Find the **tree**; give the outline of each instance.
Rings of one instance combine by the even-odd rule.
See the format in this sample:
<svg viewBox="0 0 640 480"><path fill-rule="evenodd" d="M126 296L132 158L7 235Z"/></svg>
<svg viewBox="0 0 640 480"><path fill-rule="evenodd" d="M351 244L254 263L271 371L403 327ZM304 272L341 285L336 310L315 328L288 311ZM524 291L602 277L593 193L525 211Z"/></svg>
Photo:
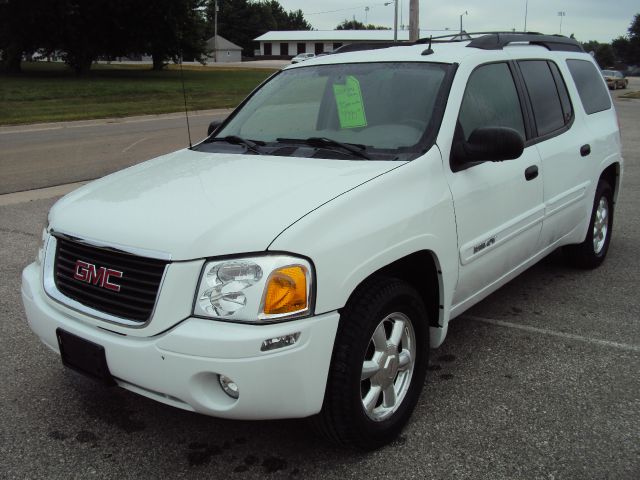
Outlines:
<svg viewBox="0 0 640 480"><path fill-rule="evenodd" d="M61 51L63 60L80 76L89 73L92 62L101 57L111 57L124 55L130 53L138 21L136 3L128 0L48 0L44 9L46 16L47 34L39 46L49 51Z"/></svg>
<svg viewBox="0 0 640 480"><path fill-rule="evenodd" d="M207 6L207 14L208 36L212 36L214 32L214 14L215 4L218 4L217 28L218 34L243 48L243 55L253 55L253 39L271 29L275 29L275 21L272 17L267 19L263 18L263 11L256 5L252 4L245 0L215 0L210 0Z"/></svg>
<svg viewBox="0 0 640 480"><path fill-rule="evenodd" d="M243 48L243 54L247 56L254 56L254 39L259 36L271 30L308 30L312 27L304 18L302 10L286 12L277 0L269 0L261 2L252 2L248 0L218 0L218 34ZM208 26L207 31L209 36L213 36L214 26L214 16L215 0L209 0L206 13Z"/></svg>
<svg viewBox="0 0 640 480"><path fill-rule="evenodd" d="M152 2L145 0L135 0L136 10L134 17L138 19L138 29L131 30L137 32L135 40L132 44L130 53L146 53L152 56L154 70L162 70L170 59L177 63L182 57L192 58L202 62L206 53L205 18L200 12L205 6L205 0L156 0Z"/></svg>
<svg viewBox="0 0 640 480"><path fill-rule="evenodd" d="M612 46L616 59L624 63L634 63L630 61L632 57L631 52L631 45L630 40L623 36L621 36L612 41Z"/></svg>
<svg viewBox="0 0 640 480"><path fill-rule="evenodd" d="M96 59L147 53L152 55L155 69L161 69L169 58L176 60L182 55L201 60L205 52L205 19L198 11L204 4L206 0L157 0L153 3L146 0L28 0L0 0L0 48L5 69L19 72L21 57L36 50L47 52L61 52L61 57L79 76L88 73L92 64Z"/></svg>
<svg viewBox="0 0 640 480"><path fill-rule="evenodd" d="M595 58L598 64L601 68L605 68L610 67L614 65L616 61L614 50L611 45L606 43L604 44L591 40L593 41L584 42L582 45L584 50L589 53L593 52Z"/></svg>
<svg viewBox="0 0 640 480"><path fill-rule="evenodd" d="M337 24L336 30L390 30L390 28L382 26L370 24L366 25L365 24L354 19L350 21L346 19L338 25Z"/></svg>
<svg viewBox="0 0 640 480"><path fill-rule="evenodd" d="M20 0L0 0L0 57L1 69L10 73L19 73L21 69L21 60L25 54L31 54L40 47L47 35L48 25L46 21L47 0L35 0L27 2Z"/></svg>
<svg viewBox="0 0 640 480"><path fill-rule="evenodd" d="M606 43L604 44L600 44L597 48L595 54L596 61L597 61L601 68L613 67L616 62L616 58L611 44Z"/></svg>
<svg viewBox="0 0 640 480"><path fill-rule="evenodd" d="M623 63L630 65L640 65L640 14L636 14L629 27L626 36L621 36L612 41L612 45L616 58Z"/></svg>
<svg viewBox="0 0 640 480"><path fill-rule="evenodd" d="M640 13L637 13L634 17L630 26L628 29L628 34L631 40L636 39L640 39Z"/></svg>
<svg viewBox="0 0 640 480"><path fill-rule="evenodd" d="M289 23L286 30L311 30L312 26L304 17L302 10L299 9L295 11L290 11L288 14L289 19Z"/></svg>
<svg viewBox="0 0 640 480"><path fill-rule="evenodd" d="M629 45L627 57L627 63L635 65L640 65L640 12L634 16L633 21L628 29Z"/></svg>
<svg viewBox="0 0 640 480"><path fill-rule="evenodd" d="M277 0L269 0L262 3L263 7L266 9L264 14L271 15L275 23L275 29L280 31L285 30L310 30L311 26L304 18L303 12L300 10L287 12L280 4Z"/></svg>

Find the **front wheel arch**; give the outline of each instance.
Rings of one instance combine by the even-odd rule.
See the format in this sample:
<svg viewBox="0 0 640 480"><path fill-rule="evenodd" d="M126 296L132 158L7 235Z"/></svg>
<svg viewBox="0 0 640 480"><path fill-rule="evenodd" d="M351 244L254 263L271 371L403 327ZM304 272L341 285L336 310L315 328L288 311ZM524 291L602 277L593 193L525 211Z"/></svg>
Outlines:
<svg viewBox="0 0 640 480"><path fill-rule="evenodd" d="M434 327L443 327L444 320L442 314L444 301L443 297L444 291L442 273L439 260L436 254L430 250L420 250L400 258L385 266L373 272L361 281L350 294L348 302L362 285L374 278L383 276L398 279L406 282L416 290L424 303L429 319L429 326Z"/></svg>

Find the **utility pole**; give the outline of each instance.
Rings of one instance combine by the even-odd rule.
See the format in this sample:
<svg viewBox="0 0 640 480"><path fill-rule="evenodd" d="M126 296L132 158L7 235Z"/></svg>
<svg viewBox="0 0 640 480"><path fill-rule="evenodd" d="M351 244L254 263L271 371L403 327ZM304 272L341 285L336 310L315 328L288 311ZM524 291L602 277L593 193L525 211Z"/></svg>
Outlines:
<svg viewBox="0 0 640 480"><path fill-rule="evenodd" d="M410 0L409 19L409 40L414 41L418 40L420 35L419 32L419 0Z"/></svg>
<svg viewBox="0 0 640 480"><path fill-rule="evenodd" d="M397 42L398 30L398 1L400 0L395 0L394 3L394 42Z"/></svg>
<svg viewBox="0 0 640 480"><path fill-rule="evenodd" d="M524 25L524 30L522 31L526 32L527 30L527 24L528 6L528 0L526 0L525 3L525 8Z"/></svg>
<svg viewBox="0 0 640 480"><path fill-rule="evenodd" d="M217 56L217 25L218 9L219 9L217 0L215 0L214 11L214 61L216 64L218 59Z"/></svg>

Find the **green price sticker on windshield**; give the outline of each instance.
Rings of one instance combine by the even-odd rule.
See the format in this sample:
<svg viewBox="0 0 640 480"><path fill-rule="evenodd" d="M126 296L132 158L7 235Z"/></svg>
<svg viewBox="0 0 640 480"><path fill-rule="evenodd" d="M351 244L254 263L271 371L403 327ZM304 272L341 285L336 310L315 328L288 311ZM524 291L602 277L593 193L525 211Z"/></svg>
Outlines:
<svg viewBox="0 0 640 480"><path fill-rule="evenodd" d="M359 81L353 76L347 76L344 85L338 84L333 84L333 89L337 107L340 124L342 129L363 127L367 126L367 122L365 112Z"/></svg>

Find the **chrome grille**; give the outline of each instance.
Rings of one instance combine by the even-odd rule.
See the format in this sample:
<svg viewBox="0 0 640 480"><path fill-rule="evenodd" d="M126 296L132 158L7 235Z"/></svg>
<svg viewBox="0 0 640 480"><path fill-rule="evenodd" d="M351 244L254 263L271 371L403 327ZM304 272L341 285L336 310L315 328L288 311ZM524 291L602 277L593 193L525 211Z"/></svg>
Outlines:
<svg viewBox="0 0 640 480"><path fill-rule="evenodd" d="M168 261L146 258L106 248L92 246L56 236L57 241L54 274L55 285L61 294L95 310L138 323L144 323L151 318L164 272ZM114 278L114 283L121 288L117 291L107 288L94 278L88 281L76 278L78 261L91 265L96 269L104 268L122 272L122 277Z"/></svg>

